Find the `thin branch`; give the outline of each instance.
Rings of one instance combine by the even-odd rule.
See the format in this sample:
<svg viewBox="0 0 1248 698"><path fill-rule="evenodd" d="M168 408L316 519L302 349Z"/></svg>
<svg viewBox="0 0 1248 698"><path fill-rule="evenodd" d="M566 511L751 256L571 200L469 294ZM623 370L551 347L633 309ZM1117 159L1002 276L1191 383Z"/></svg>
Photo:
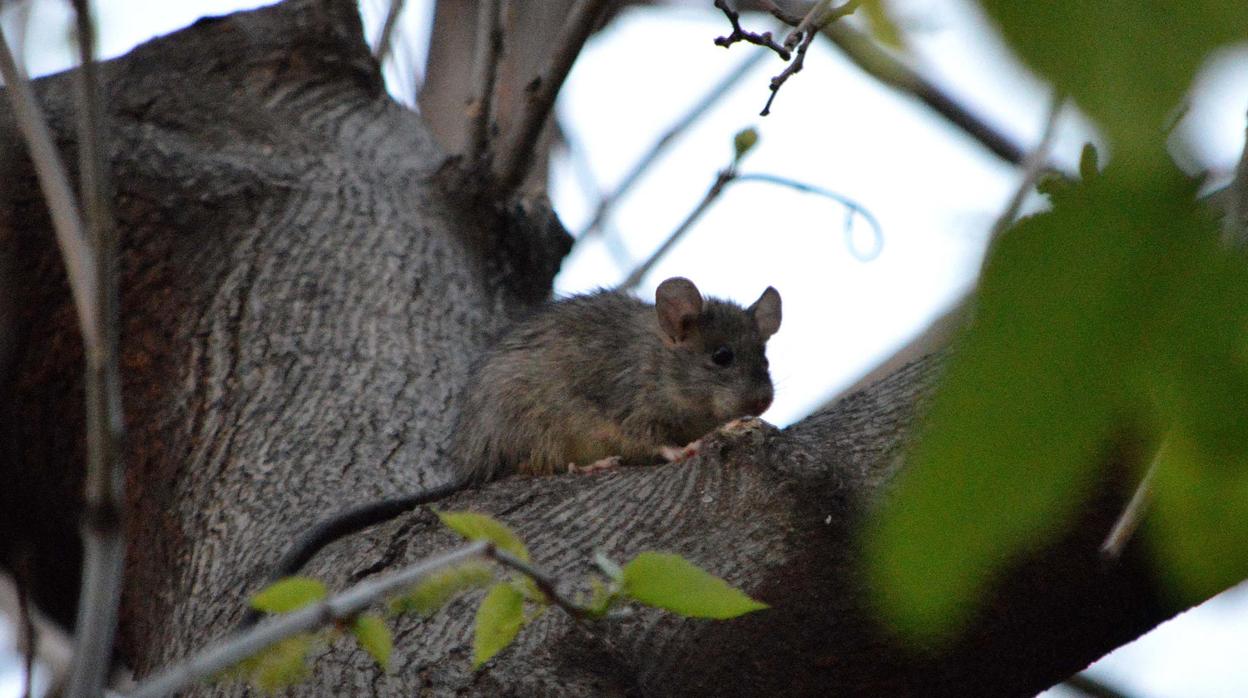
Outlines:
<svg viewBox="0 0 1248 698"><path fill-rule="evenodd" d="M731 35L714 38L714 44L726 48L737 42L742 41L764 47L773 51L785 61L789 61L791 57L790 49L775 42L770 31L759 34L747 31L742 28L739 21L740 14L729 6L725 0L715 0L714 6L723 12L731 24L732 30Z"/></svg>
<svg viewBox="0 0 1248 698"><path fill-rule="evenodd" d="M1039 176L1046 168L1056 133L1056 128L1064 100L1061 95L1055 93L1051 99L1042 136L1040 142L1024 160L1021 166L1023 175L1004 211L995 221L988 238L990 244L1016 220L1023 203L1032 190Z"/></svg>
<svg viewBox="0 0 1248 698"><path fill-rule="evenodd" d="M587 616L586 609L559 593L556 584L550 577L527 562L505 551L492 546L485 552L485 556L494 560L504 566L509 567L531 578L542 593L555 605L562 609L575 619L581 619Z"/></svg>
<svg viewBox="0 0 1248 698"><path fill-rule="evenodd" d="M871 261L880 255L883 245L883 230L878 220L869 210L850 198L836 192L785 177L761 173L739 174L735 179L736 182L757 181L788 187L804 193L809 193L831 199L845 207L846 215L843 228L846 239L846 244L852 254L861 261ZM867 252L859 254L853 243L853 222L856 217L862 217L872 229L872 246Z"/></svg>
<svg viewBox="0 0 1248 698"><path fill-rule="evenodd" d="M33 674L38 638L31 602L29 586L31 582L29 549L22 545L14 572L14 585L16 589L20 631L18 647L24 646L22 692L23 698L33 698Z"/></svg>
<svg viewBox="0 0 1248 698"><path fill-rule="evenodd" d="M1015 141L975 115L925 77L894 57L865 35L841 21L826 27L822 33L862 70L879 81L916 98L1000 158L1015 165L1021 165L1026 153Z"/></svg>
<svg viewBox="0 0 1248 698"><path fill-rule="evenodd" d="M96 266L95 256L89 245L77 204L64 166L55 148L46 122L38 106L30 84L18 66L6 40L0 31L0 77L4 81L17 124L28 146L37 177L47 200L59 248L65 261L68 276L87 355L97 354L103 346L103 331L99 324L97 281L94 274Z"/></svg>
<svg viewBox="0 0 1248 698"><path fill-rule="evenodd" d="M1128 694L1091 676L1085 671L1072 676L1065 681L1061 685L1071 688L1091 698L1129 698Z"/></svg>
<svg viewBox="0 0 1248 698"><path fill-rule="evenodd" d="M501 152L495 172L504 191L513 191L523 182L534 159L534 148L560 89L581 49L607 6L607 0L579 0L556 40L554 52L540 75L526 89L529 98L524 101L521 117L513 136Z"/></svg>
<svg viewBox="0 0 1248 698"><path fill-rule="evenodd" d="M618 286L618 290L625 291L633 290L657 262L665 256L683 237L722 193L724 189L736 176L735 168L731 167L720 172L712 185L697 206L669 236L646 260L636 267L622 283Z"/></svg>
<svg viewBox="0 0 1248 698"><path fill-rule="evenodd" d="M829 9L830 0L822 0L816 3L793 31L785 38L784 46L791 48L796 47L796 54L788 66L778 75L771 80L769 87L771 93L760 115L767 116L780 87L793 75L802 70L806 53L815 36L826 27L842 17L852 14L860 4L862 0L849 0L838 7Z"/></svg>
<svg viewBox="0 0 1248 698"><path fill-rule="evenodd" d="M474 52L474 70L472 80L475 96L472 102L467 163L476 163L487 150L493 113L493 97L503 43L502 18L502 0L481 0L478 9L476 45Z"/></svg>
<svg viewBox="0 0 1248 698"><path fill-rule="evenodd" d="M330 624L348 621L375 602L413 585L432 573L486 553L493 545L484 541L478 541L391 573L364 581L345 591L321 602L289 613L269 618L244 632L230 636L183 661L153 675L127 694L130 698L154 697L170 695L190 684L210 676L262 651L267 647L286 638Z"/></svg>
<svg viewBox="0 0 1248 698"><path fill-rule="evenodd" d="M744 76L770 54L764 50L756 50L729 72L667 130L638 161L612 192L601 199L590 221L576 238L578 242L597 232L614 207L632 188L674 141L682 135L729 92Z"/></svg>
<svg viewBox="0 0 1248 698"><path fill-rule="evenodd" d="M1114 524L1100 548L1100 553L1106 560L1115 560L1120 558L1125 546L1141 522L1151 497L1152 485L1160 460L1160 452L1150 463L1127 505Z"/></svg>
<svg viewBox="0 0 1248 698"><path fill-rule="evenodd" d="M68 687L68 695L96 695L103 689L110 664L124 569L125 542L122 527L124 500L124 478L121 462L123 427L119 370L117 362L118 318L116 251L117 242L108 200L102 139L104 131L98 66L94 59L94 28L88 0L73 0L81 65L77 75L77 124L81 197L95 254L96 306L102 344L86 357L86 425L88 453L83 531L83 569L75 630L75 646Z"/></svg>
<svg viewBox="0 0 1248 698"><path fill-rule="evenodd" d="M918 335L847 387L837 390L814 411L826 409L845 397L858 391L892 373L903 365L948 346L965 323L967 310L974 294L973 288L964 293ZM989 240L995 239L1015 218L1023 200L1034 186L1036 178L1045 168L1039 164L1047 161L1062 101L1059 96L1054 95L1046 119L1046 126L1040 142L1030 155L1022 158L1023 176L1010 201L991 229Z"/></svg>
<svg viewBox="0 0 1248 698"><path fill-rule="evenodd" d="M388 56L393 46L393 37L398 21L404 9L405 0L391 0L376 47L375 58L379 64L384 62Z"/></svg>

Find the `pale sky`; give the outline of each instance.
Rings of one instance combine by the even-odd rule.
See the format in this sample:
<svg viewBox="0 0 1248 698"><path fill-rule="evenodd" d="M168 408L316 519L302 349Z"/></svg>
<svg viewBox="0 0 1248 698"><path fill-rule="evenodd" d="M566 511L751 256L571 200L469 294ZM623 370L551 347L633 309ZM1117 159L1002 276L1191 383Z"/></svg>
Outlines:
<svg viewBox="0 0 1248 698"><path fill-rule="evenodd" d="M1018 174L914 102L874 83L823 42L814 43L802 71L784 85L768 118L756 116L768 96L767 82L782 66L778 59L765 60L656 166L618 209L610 227L633 259L641 260L684 218L731 156L731 136L744 126L757 126L761 139L740 170L783 175L840 193L870 210L883 226L884 246L877 258L863 262L849 249L842 229L844 210L831 201L758 183L735 183L674 252L645 279L639 292L649 294L667 275L687 275L705 292L750 303L769 284L782 292L784 325L768 346L778 399L765 417L782 425L799 419L918 332L973 283L988 229L1017 185ZM559 113L602 190L609 190L671 122L755 47L738 45L727 51L711 43L728 25L706 2L707 10L629 10L592 41L578 62L560 100ZM1048 99L1046 87L1014 61L976 10L961 0L903 0L894 4L911 35L916 66L1027 148L1038 141ZM1174 620L1096 664L1092 672L1142 698L1248 696L1248 673L1241 668L1248 641L1248 595L1238 588ZM1198 79L1191 110L1176 132L1176 147L1186 166L1229 172L1242 149L1248 91L1248 47L1220 52ZM108 0L99 14L102 53L117 56L147 37L172 31L200 17L268 3L200 0ZM39 75L71 65L65 43L68 2L38 2L28 24L27 66ZM561 294L614 284L625 277L599 240L576 248L556 283ZM594 203L585 199L582 180L568 162L556 163L551 197L569 230L579 231ZM1063 112L1054 158L1070 165L1093 131L1073 109ZM409 0L405 17L417 47L428 33L429 1ZM387 0L362 0L366 28L377 32ZM0 660L0 698L16 694L15 684ZM11 32L15 7L0 13ZM764 26L769 18L746 16L745 22Z"/></svg>

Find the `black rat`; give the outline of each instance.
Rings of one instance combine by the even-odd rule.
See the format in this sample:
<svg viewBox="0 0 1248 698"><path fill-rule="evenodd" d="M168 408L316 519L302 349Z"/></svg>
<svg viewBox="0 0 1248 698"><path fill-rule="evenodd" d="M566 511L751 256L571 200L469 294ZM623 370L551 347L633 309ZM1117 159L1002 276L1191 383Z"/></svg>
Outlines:
<svg viewBox="0 0 1248 698"><path fill-rule="evenodd" d="M366 504L323 521L302 536L280 562L274 579L294 574L325 544L421 505L436 501L467 486L515 473L535 475L675 459L688 452L687 446L717 427L736 418L759 415L769 407L774 395L765 354L766 342L781 326L781 295L769 286L748 309L729 301L703 297L691 280L676 276L659 284L653 305L618 290L604 290L555 301L513 328L479 360L464 391L451 442L452 481L408 496Z"/></svg>

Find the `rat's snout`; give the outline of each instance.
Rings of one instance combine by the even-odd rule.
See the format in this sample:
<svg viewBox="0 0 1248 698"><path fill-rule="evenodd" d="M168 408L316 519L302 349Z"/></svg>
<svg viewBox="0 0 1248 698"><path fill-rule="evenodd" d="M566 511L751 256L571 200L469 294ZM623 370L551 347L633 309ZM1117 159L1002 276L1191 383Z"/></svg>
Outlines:
<svg viewBox="0 0 1248 698"><path fill-rule="evenodd" d="M746 399L742 404L743 411L746 416L758 416L765 412L770 406L773 400L774 393L769 384L766 389L757 391Z"/></svg>

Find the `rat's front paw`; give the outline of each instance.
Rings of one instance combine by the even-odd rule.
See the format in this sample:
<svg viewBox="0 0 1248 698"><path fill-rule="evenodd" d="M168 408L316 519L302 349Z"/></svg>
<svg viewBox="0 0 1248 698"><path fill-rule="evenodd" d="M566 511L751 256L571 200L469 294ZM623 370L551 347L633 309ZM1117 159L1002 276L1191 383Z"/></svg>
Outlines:
<svg viewBox="0 0 1248 698"><path fill-rule="evenodd" d="M662 446L659 449L659 453L667 462L676 462L690 458L698 454L701 447L701 439L692 442L682 447Z"/></svg>
<svg viewBox="0 0 1248 698"><path fill-rule="evenodd" d="M619 456L610 456L583 466L572 463L567 463L567 470L569 474L579 473L583 474L601 471L619 467L622 463L622 458Z"/></svg>

